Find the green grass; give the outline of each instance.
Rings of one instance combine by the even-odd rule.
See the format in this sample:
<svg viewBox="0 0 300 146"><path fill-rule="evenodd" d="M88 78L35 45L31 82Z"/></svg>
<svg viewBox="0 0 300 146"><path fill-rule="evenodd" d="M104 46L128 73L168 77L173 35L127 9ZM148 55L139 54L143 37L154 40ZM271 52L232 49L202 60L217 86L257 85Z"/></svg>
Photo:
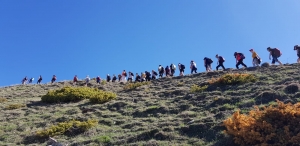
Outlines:
<svg viewBox="0 0 300 146"><path fill-rule="evenodd" d="M240 85L226 86L218 86L217 90L209 90L205 89L204 83L212 78L206 74L198 74L194 76L185 76L178 79L174 78L162 79L137 86L128 88L129 92L123 88L129 84L109 83L101 85L97 85L95 81L91 81L90 88L95 88L116 93L117 97L102 104L94 104L85 98L76 102L71 102L67 104L59 103L52 104L41 102L41 97L47 94L51 90L61 89L66 86L72 86L72 82L68 81L61 83L59 82L54 85L38 85L14 86L7 88L0 88L0 95L7 100L0 103L0 117L2 117L0 123L0 145L47 145L48 138L40 138L34 137L37 131L46 130L59 123L71 121L73 119L80 121L86 121L90 119L95 119L98 121L95 126L85 131L71 134L67 132L57 136L53 136L57 141L63 144L76 145L188 145L214 145L218 146L228 145L232 145L231 140L221 133L224 129L222 125L223 120L230 116L234 110L240 109L242 113L248 113L249 110L253 109L253 105L258 105L262 107L261 102L258 96L265 92L271 93L275 92L277 97L283 100L291 100L300 101L300 96L295 96L299 92L286 94L284 88L290 84L278 84L289 78L295 78L292 82L298 82L296 74L291 73L300 70L300 65L284 66L285 68L276 70L277 77L273 79L273 75L274 71L272 67L266 68L261 68L259 72L255 71L247 71L247 73L252 73L256 74L258 79L257 83L248 83ZM25 106L18 109L5 110L8 106L13 104L20 104ZM198 84L197 89L202 88L191 93L191 87ZM212 76L216 78L227 73L219 72ZM267 100L263 104L274 104L273 100ZM78 86L85 82L79 81ZM193 120L193 123L188 123Z"/></svg>

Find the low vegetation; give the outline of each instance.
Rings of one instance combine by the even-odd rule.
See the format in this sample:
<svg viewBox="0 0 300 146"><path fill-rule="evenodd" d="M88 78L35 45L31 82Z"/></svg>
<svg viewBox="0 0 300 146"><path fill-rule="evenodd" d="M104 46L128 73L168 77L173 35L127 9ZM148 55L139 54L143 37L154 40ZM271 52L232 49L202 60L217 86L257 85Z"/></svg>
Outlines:
<svg viewBox="0 0 300 146"><path fill-rule="evenodd" d="M234 113L232 117L224 121L224 125L226 126L226 133L230 135L234 136L234 140L236 144L243 145L275 145L279 146L286 145L298 145L300 142L300 124L299 126L300 118L300 103L294 104L285 104L277 100L277 106L272 105L265 107L261 110L257 107L249 112L249 115L242 114L238 111Z"/></svg>
<svg viewBox="0 0 300 146"><path fill-rule="evenodd" d="M116 98L116 94L112 92L103 91L96 88L84 87L71 87L67 86L57 90L51 90L45 95L41 98L43 102L51 103L68 102L77 102L86 99L91 99L89 100L93 103L103 103L111 100Z"/></svg>
<svg viewBox="0 0 300 146"><path fill-rule="evenodd" d="M195 93L200 93L206 90L207 90L208 86L208 85L201 86L201 87L197 85L195 85L195 84L191 86L190 92Z"/></svg>
<svg viewBox="0 0 300 146"><path fill-rule="evenodd" d="M149 82L137 82L135 83L130 83L126 84L123 88L125 89L123 90L132 90L137 88L138 87L145 85L149 85L151 83Z"/></svg>
<svg viewBox="0 0 300 146"><path fill-rule="evenodd" d="M8 100L5 98L0 97L0 103L6 102Z"/></svg>
<svg viewBox="0 0 300 146"><path fill-rule="evenodd" d="M36 136L41 138L45 138L51 136L64 135L62 134L74 135L86 131L91 128L96 126L98 122L98 121L93 119L91 120L83 121L83 122L75 120L70 120L72 121L58 123L57 125L54 125L49 128L42 130L36 132Z"/></svg>
<svg viewBox="0 0 300 146"><path fill-rule="evenodd" d="M210 84L219 85L234 85L239 84L252 82L256 82L257 80L257 79L254 74L240 73L237 73L233 74L227 74L220 76L222 77L217 78L213 78L210 80L209 81Z"/></svg>
<svg viewBox="0 0 300 146"><path fill-rule="evenodd" d="M17 104L11 104L7 105L5 109L7 110L11 110L18 109L26 106L23 104L15 103Z"/></svg>

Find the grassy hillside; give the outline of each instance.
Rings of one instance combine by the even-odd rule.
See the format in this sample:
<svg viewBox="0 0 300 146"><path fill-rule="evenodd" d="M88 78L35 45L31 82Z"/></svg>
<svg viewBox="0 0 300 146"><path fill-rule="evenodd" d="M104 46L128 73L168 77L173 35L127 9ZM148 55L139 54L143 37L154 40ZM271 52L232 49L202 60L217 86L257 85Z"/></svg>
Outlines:
<svg viewBox="0 0 300 146"><path fill-rule="evenodd" d="M96 87L103 90L116 92L118 99L102 104L92 104L87 100L74 103L68 103L50 104L41 102L41 97L47 93L50 89L59 89L65 86L71 86L71 81L60 82L53 85L48 84L40 85L19 85L0 88L0 118L0 145L45 145L49 143L48 139L40 139L35 136L36 131L45 129L60 122L64 122L74 119L78 120L97 119L99 125L82 133L77 134L61 135L52 137L62 144L77 145L145 145L149 146L160 145L233 145L232 139L224 134L223 120L231 116L234 111L240 109L242 113L246 113L256 105L260 106L272 104L276 104L275 98L285 102L297 102L300 98L300 92L293 87L298 87L300 77L299 73L300 69L300 65L296 64L289 65L254 68L249 68L242 70L233 70L195 74L182 77L165 78L156 80L147 85L142 86L132 90L124 90L124 83L108 83L104 85L97 85L93 79L89 87ZM206 85L209 80L220 76L227 73L245 73L254 74L258 77L258 82L229 86L212 86L203 92L193 93L190 91L192 85ZM19 104L20 108L14 109L11 107L19 106L15 104ZM79 84L84 85L81 81Z"/></svg>

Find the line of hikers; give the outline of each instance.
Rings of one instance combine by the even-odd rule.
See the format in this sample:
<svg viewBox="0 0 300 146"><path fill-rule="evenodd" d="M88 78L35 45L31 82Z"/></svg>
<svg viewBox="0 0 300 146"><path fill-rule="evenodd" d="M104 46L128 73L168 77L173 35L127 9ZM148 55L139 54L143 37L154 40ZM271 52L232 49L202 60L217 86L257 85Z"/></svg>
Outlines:
<svg viewBox="0 0 300 146"><path fill-rule="evenodd" d="M122 73L117 76L114 74L112 78L109 74L107 74L106 79L107 82L127 82L125 81L133 82L134 76L135 78L134 82L142 82L147 81L154 80L158 77L161 78L165 75L167 77L173 77L175 73L176 67L176 65L172 63L170 66L166 66L165 68L161 65L159 65L157 72L154 70L151 71L151 73L147 71L143 72L139 75L137 72L135 76L134 73L133 73L129 71L128 74L124 69ZM277 48L274 48L268 47L267 50L269 54L270 61L272 56L272 65L273 65L277 62L281 65L283 64L277 59L282 55L281 51ZM245 58L245 54L238 52L234 52L234 56L236 60L236 67L238 70L240 65L241 65L247 69L247 65L243 62ZM252 56L252 61L253 67L259 66L261 64L262 60L260 56L252 49L248 50L251 52ZM217 54L215 57L217 60L217 64L216 69L218 72L218 70L221 66L223 70L225 70L224 61L225 63L225 58ZM211 65L214 61L210 58L206 57L204 59L204 65L206 69L207 72L212 71L212 69ZM197 69L196 62L192 60L191 60L190 64L191 74L196 73L197 73ZM184 75L185 65L184 65L180 63L178 64L179 76L183 76ZM300 63L300 47L299 45L295 45L293 49L297 51L297 55L298 57L297 62ZM85 79L85 85L87 85L90 81L90 77L87 75ZM73 84L76 84L78 82L78 78L76 74L73 79ZM96 80L97 84L100 84L102 80L99 75L98 77L97 75ZM54 83L56 80L56 75L53 75L52 80L51 78L51 83ZM26 84L28 79L27 80L27 76L22 80L22 84ZM39 76L39 78L36 84L40 84L42 80L42 76ZM35 78L30 78L29 83L28 81L29 84L33 82Z"/></svg>

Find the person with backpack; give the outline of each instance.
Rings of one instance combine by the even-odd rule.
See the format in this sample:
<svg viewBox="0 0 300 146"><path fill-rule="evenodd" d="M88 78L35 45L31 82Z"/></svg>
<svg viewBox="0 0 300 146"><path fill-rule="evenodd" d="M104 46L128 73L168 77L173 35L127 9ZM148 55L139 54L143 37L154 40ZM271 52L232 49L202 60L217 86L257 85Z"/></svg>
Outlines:
<svg viewBox="0 0 300 146"><path fill-rule="evenodd" d="M168 77L170 76L170 70L169 66L166 66L165 71L165 76Z"/></svg>
<svg viewBox="0 0 300 146"><path fill-rule="evenodd" d="M120 82L122 78L122 75L120 73L118 76L118 81Z"/></svg>
<svg viewBox="0 0 300 146"><path fill-rule="evenodd" d="M146 78L146 81L150 81L151 79L151 73L147 71L145 71L146 76L145 80Z"/></svg>
<svg viewBox="0 0 300 146"><path fill-rule="evenodd" d="M225 68L223 64L225 61L225 60L221 55L220 57L217 53L215 57L218 59L216 70L218 71L218 68L221 67L222 67L222 68L224 72Z"/></svg>
<svg viewBox="0 0 300 146"><path fill-rule="evenodd" d="M132 77L133 79L134 74L129 71L128 75L129 73L128 81L131 82L132 82Z"/></svg>
<svg viewBox="0 0 300 146"><path fill-rule="evenodd" d="M247 67L243 62L243 61L245 58L244 54L242 53L235 52L234 55L234 56L236 59L236 68L239 69L239 65L243 65L246 69Z"/></svg>
<svg viewBox="0 0 300 146"><path fill-rule="evenodd" d="M112 82L116 82L117 78L115 74L113 74ZM119 76L119 82L120 80L121 76L120 78Z"/></svg>
<svg viewBox="0 0 300 146"><path fill-rule="evenodd" d="M282 54L280 50L277 48L273 48L269 47L266 49L270 52L269 57L270 61L271 59L271 55L272 57L272 65L276 64L274 63L277 62L281 65L283 64L277 59L282 55Z"/></svg>
<svg viewBox="0 0 300 146"><path fill-rule="evenodd" d="M97 76L96 81L97 84L100 84L101 83L101 79L100 76Z"/></svg>
<svg viewBox="0 0 300 146"><path fill-rule="evenodd" d="M141 82L141 77L137 72L136 75L135 82Z"/></svg>
<svg viewBox="0 0 300 146"><path fill-rule="evenodd" d="M52 79L51 80L51 84L53 84L56 80L57 79L56 76L57 75L53 75Z"/></svg>
<svg viewBox="0 0 300 146"><path fill-rule="evenodd" d="M34 80L34 78L30 78L29 83L30 85Z"/></svg>
<svg viewBox="0 0 300 146"><path fill-rule="evenodd" d="M190 64L191 74L193 74L193 72L197 73L197 70L196 63L192 60Z"/></svg>
<svg viewBox="0 0 300 146"><path fill-rule="evenodd" d="M170 69L171 72L170 76L173 76L175 72L176 69L176 65L172 63L171 62Z"/></svg>
<svg viewBox="0 0 300 146"><path fill-rule="evenodd" d="M164 73L164 68L160 65L159 64L158 70L159 74L159 78L162 78Z"/></svg>
<svg viewBox="0 0 300 146"><path fill-rule="evenodd" d="M26 84L27 80L28 80L26 75L22 80L22 84Z"/></svg>
<svg viewBox="0 0 300 146"><path fill-rule="evenodd" d="M40 84L42 80L42 76L40 75L38 80L37 83L38 84Z"/></svg>
<svg viewBox="0 0 300 146"><path fill-rule="evenodd" d="M252 64L253 62L253 67L259 66L259 65L261 62L261 60L257 53L252 49L248 50L252 53L252 59L253 57Z"/></svg>
<svg viewBox="0 0 300 146"><path fill-rule="evenodd" d="M77 75L75 75L73 79L73 85L75 85L78 81Z"/></svg>
<svg viewBox="0 0 300 146"><path fill-rule="evenodd" d="M213 60L207 57L205 57L204 60L204 65L206 69L207 72L212 71L211 65L213 62Z"/></svg>
<svg viewBox="0 0 300 146"><path fill-rule="evenodd" d="M106 81L109 82L110 82L111 78L109 74L107 74Z"/></svg>
<svg viewBox="0 0 300 146"><path fill-rule="evenodd" d="M300 46L299 45L295 45L294 48L294 50L297 50L297 57L298 55L297 63L300 63Z"/></svg>
<svg viewBox="0 0 300 146"><path fill-rule="evenodd" d="M125 70L124 69L122 73L122 77L121 81L125 82L126 80L127 74Z"/></svg>
<svg viewBox="0 0 300 146"><path fill-rule="evenodd" d="M89 83L90 79L89 75L87 75L85 81L86 83L85 85L86 87Z"/></svg>
<svg viewBox="0 0 300 146"><path fill-rule="evenodd" d="M157 75L159 74L153 70L152 71L152 80L155 80Z"/></svg>
<svg viewBox="0 0 300 146"><path fill-rule="evenodd" d="M184 75L184 71L185 67L183 64L179 63L178 66L178 70L179 68L180 74L178 75L183 76Z"/></svg>
<svg viewBox="0 0 300 146"><path fill-rule="evenodd" d="M141 82L147 81L146 80L146 74L142 72L141 73Z"/></svg>

